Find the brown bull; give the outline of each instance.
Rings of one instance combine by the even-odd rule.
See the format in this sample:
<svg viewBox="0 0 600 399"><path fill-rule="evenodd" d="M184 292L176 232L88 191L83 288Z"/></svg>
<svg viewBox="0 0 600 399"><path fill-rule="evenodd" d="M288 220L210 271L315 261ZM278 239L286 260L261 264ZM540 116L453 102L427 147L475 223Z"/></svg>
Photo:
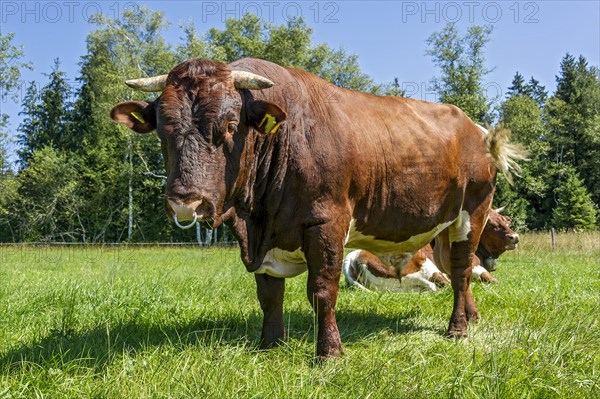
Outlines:
<svg viewBox="0 0 600 399"><path fill-rule="evenodd" d="M395 97L382 97L338 88L312 74L257 59L243 59L227 65L202 59L193 59L177 65L165 76L128 82L132 87L163 92L154 102L125 102L113 107L112 118L143 134L156 129L161 142L167 173L166 212L180 221L199 219L214 225L226 222L240 242L242 260L248 271L255 273L259 301L263 311L262 346L269 347L284 339L283 304L285 278L308 271L307 295L318 318L317 354L321 357L335 356L343 350L334 313L345 244L380 253L405 253L407 258L435 237L444 268L451 270L454 304L447 333L452 337L467 336L467 321L479 317L470 289L470 264L491 205L498 167L505 172L519 155L498 130L487 135L457 107Z"/></svg>

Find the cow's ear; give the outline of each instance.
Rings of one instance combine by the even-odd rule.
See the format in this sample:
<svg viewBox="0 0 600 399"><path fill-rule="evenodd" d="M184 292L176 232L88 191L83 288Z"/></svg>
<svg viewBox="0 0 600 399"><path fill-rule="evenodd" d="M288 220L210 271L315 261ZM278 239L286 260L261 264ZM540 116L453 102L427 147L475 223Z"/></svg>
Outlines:
<svg viewBox="0 0 600 399"><path fill-rule="evenodd" d="M115 121L123 124L138 133L147 133L153 131L156 127L156 112L154 102L148 103L141 101L131 101L119 103L111 109L111 118Z"/></svg>
<svg viewBox="0 0 600 399"><path fill-rule="evenodd" d="M281 124L287 117L286 113L278 106L272 103L259 100L257 100L250 103L247 110L248 120L249 124L258 130L265 134L272 134L277 132Z"/></svg>

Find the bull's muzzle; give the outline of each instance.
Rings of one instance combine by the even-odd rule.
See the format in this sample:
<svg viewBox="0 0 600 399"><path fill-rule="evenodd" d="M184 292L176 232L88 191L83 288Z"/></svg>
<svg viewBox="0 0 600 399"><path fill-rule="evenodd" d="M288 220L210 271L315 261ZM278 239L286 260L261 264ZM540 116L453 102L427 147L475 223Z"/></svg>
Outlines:
<svg viewBox="0 0 600 399"><path fill-rule="evenodd" d="M519 235L516 233L512 234L507 236L510 241L506 248L506 250L514 250L519 242Z"/></svg>
<svg viewBox="0 0 600 399"><path fill-rule="evenodd" d="M179 228L186 229L190 228L194 226L198 218L196 211L197 208L202 204L202 200L195 201L187 204L180 204L168 198L169 205L173 211L173 219L175 223ZM187 225L182 225L179 221L187 221L191 219L191 223Z"/></svg>

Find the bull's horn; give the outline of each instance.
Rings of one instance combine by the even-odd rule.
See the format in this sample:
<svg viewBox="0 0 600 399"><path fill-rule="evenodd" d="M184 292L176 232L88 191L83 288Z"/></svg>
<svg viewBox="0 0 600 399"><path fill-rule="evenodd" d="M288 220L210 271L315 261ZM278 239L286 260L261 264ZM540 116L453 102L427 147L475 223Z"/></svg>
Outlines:
<svg viewBox="0 0 600 399"><path fill-rule="evenodd" d="M140 90L148 92L160 92L165 88L168 75L161 75L157 76L145 78L127 80L125 83L131 88Z"/></svg>
<svg viewBox="0 0 600 399"><path fill-rule="evenodd" d="M501 207L494 210L498 213L502 213L505 210L506 206Z"/></svg>
<svg viewBox="0 0 600 399"><path fill-rule="evenodd" d="M258 90L268 88L273 86L274 84L271 80L259 75L244 71L237 71L235 70L231 72L231 77L234 83L234 85L237 89L241 89Z"/></svg>

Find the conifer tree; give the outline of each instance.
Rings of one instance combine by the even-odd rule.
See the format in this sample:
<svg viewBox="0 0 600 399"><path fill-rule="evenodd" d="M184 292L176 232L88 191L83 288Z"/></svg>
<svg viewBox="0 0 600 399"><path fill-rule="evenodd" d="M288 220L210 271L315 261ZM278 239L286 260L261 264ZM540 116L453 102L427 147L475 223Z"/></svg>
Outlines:
<svg viewBox="0 0 600 399"><path fill-rule="evenodd" d="M583 181L594 202L598 205L600 201L600 74L598 68L588 66L587 60L582 56L577 59L568 53L561 62L556 91L546 103L545 112L545 118L548 128L547 140L550 146L550 158L559 165L565 164L573 167Z"/></svg>
<svg viewBox="0 0 600 399"><path fill-rule="evenodd" d="M558 183L555 192L555 196L557 204L552 213L552 223L554 227L564 230L591 230L597 228L596 223L597 209L581 180L573 168L567 166L562 169L558 179Z"/></svg>
<svg viewBox="0 0 600 399"><path fill-rule="evenodd" d="M66 79L64 72L60 70L60 61L55 59L51 72L46 75L50 81L38 92L37 82L31 82L28 88L22 105L24 110L20 115L24 115L24 120L19 129L18 143L22 146L19 152L21 165L26 166L30 157L38 149L49 146L62 150L67 150L71 142L69 119L71 108L70 100L71 90Z"/></svg>
<svg viewBox="0 0 600 399"><path fill-rule="evenodd" d="M515 95L521 95L525 94L525 84L524 77L517 71L514 76L510 87L508 88L507 97L508 98Z"/></svg>

